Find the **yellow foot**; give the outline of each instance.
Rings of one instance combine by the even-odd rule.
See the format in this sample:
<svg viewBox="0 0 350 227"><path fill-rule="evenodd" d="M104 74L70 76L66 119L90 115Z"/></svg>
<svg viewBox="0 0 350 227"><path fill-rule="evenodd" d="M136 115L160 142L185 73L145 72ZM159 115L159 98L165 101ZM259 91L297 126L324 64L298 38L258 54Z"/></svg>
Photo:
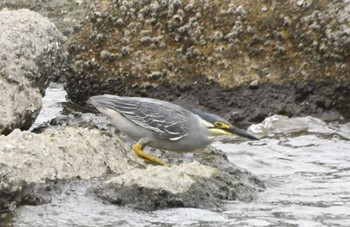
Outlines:
<svg viewBox="0 0 350 227"><path fill-rule="evenodd" d="M147 161L155 163L162 165L171 166L171 165L149 154L145 153L142 149L142 145L137 143L138 144L133 145L132 149L138 156L146 160Z"/></svg>

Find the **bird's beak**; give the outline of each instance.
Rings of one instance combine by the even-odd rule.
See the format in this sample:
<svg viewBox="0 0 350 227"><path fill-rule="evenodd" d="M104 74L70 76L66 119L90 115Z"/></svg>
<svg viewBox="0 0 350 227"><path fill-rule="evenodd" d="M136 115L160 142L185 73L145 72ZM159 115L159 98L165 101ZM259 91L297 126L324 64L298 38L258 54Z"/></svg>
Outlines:
<svg viewBox="0 0 350 227"><path fill-rule="evenodd" d="M259 139L243 130L240 129L233 126L228 127L230 128L224 129L227 133L234 134L251 140L259 140Z"/></svg>

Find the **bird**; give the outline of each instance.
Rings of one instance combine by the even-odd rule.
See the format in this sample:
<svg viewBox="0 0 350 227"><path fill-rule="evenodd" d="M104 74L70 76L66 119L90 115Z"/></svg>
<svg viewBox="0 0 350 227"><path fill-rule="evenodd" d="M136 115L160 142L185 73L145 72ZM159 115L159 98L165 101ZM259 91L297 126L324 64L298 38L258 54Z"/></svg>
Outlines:
<svg viewBox="0 0 350 227"><path fill-rule="evenodd" d="M88 103L93 105L98 111L107 116L120 132L125 134L137 142L132 146L132 150L140 157L151 162L162 165L169 165L169 164L143 151L146 146L164 150L182 152L192 152L206 147L217 137L223 135L237 135L252 140L259 140L256 137L232 125L228 121L217 115L193 109L185 108L179 105L169 102L151 98L143 97L128 97L107 94L93 96L89 98Z"/></svg>

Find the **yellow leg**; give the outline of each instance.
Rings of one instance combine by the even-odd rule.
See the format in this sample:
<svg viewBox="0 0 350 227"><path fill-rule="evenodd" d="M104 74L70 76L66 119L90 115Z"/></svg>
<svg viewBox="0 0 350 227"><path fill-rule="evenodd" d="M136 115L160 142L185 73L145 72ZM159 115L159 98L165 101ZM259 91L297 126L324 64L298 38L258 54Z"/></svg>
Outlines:
<svg viewBox="0 0 350 227"><path fill-rule="evenodd" d="M140 157L148 161L160 164L161 165L168 165L168 166L170 165L157 158L149 154L145 153L142 149L143 149L143 145L142 145L138 143L134 145L133 146L132 148L135 153Z"/></svg>

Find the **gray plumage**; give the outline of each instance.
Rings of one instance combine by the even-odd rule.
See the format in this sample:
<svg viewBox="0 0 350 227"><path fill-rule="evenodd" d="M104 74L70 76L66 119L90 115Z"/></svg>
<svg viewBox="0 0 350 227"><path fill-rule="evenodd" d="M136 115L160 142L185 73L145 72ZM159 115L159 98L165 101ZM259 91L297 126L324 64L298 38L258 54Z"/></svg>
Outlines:
<svg viewBox="0 0 350 227"><path fill-rule="evenodd" d="M167 106L163 101L144 98L129 97L107 96L100 96L100 102L102 98L105 105L110 108L118 112L134 123L144 128L152 131L154 136L161 139L177 140L187 135L189 120L187 117L188 113L188 110L182 109L175 105L170 105L166 102Z"/></svg>
<svg viewBox="0 0 350 227"><path fill-rule="evenodd" d="M231 130L238 130L239 135L252 139L257 139L243 131L236 128L223 119L218 116L197 111L192 111L172 103L164 101L149 98L133 97L124 97L109 95L92 96L89 101L102 113L109 117L119 130L138 142L138 144L151 146L156 148L174 151L192 151L207 146L215 136L223 134L224 130L215 131L214 121L219 121L229 125Z"/></svg>

